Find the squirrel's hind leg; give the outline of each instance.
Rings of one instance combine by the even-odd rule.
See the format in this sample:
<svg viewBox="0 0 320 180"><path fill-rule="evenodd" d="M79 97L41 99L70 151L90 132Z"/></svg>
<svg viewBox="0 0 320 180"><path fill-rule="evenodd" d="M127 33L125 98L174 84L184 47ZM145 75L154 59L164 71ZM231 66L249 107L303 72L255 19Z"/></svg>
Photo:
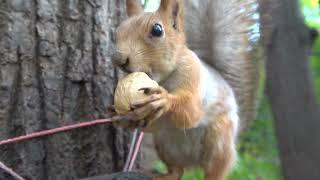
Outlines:
<svg viewBox="0 0 320 180"><path fill-rule="evenodd" d="M233 125L229 115L226 113L222 113L218 118L216 117L212 124L207 128L209 128L206 135L206 143L204 151L203 166L205 173L205 180L223 180L230 171L235 163L236 159L235 138L233 129Z"/></svg>
<svg viewBox="0 0 320 180"><path fill-rule="evenodd" d="M183 169L182 167L172 166L171 166L167 164L168 172L167 174L156 176L152 177L152 180L180 180L183 174Z"/></svg>

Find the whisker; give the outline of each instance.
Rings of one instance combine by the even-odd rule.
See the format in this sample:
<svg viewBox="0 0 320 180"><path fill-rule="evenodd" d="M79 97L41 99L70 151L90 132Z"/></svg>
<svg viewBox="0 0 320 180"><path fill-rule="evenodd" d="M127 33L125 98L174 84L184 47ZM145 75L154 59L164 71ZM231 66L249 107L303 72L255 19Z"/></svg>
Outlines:
<svg viewBox="0 0 320 180"><path fill-rule="evenodd" d="M161 48L153 49L147 49L137 50L139 53L144 52L157 52L167 49L164 47L159 47Z"/></svg>

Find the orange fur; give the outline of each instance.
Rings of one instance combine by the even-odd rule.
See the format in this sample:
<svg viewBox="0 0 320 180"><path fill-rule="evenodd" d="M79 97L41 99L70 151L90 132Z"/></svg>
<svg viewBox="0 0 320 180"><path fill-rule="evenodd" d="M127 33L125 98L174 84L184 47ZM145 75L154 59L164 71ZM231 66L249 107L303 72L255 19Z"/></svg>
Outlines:
<svg viewBox="0 0 320 180"><path fill-rule="evenodd" d="M143 10L139 1L135 0L127 0L126 3L127 9L127 13L129 17L136 15L137 15L143 12Z"/></svg>
<svg viewBox="0 0 320 180"><path fill-rule="evenodd" d="M205 171L206 175L206 180L222 180L230 170L234 164L236 156L236 152L235 147L233 140L234 135L233 133L233 129L231 121L226 113L221 113L216 119L208 128L205 140L206 147L204 147L204 156L202 165Z"/></svg>
<svg viewBox="0 0 320 180"><path fill-rule="evenodd" d="M127 0L127 10L130 18L126 20L117 28L116 43L118 54L116 63L128 72L142 71L158 82L161 87L150 90L150 98L134 105L134 109L127 114L133 119L133 126L146 124L147 128L143 129L154 132L156 148L160 157L167 165L169 171L166 175L154 177L153 180L177 180L182 176L184 168L190 166L200 166L206 171L206 180L222 180L232 166L236 155L234 145L237 122L237 108L232 91L225 81L215 70L207 69L186 45L184 30L183 0L162 0L160 7L155 13L139 13L138 3L131 0ZM160 24L165 33L160 37L154 37L149 33L155 24ZM209 86L210 91L202 86Z"/></svg>
<svg viewBox="0 0 320 180"><path fill-rule="evenodd" d="M177 87L172 88L172 92L169 98L170 102L169 103L171 107L168 112L168 116L170 120L172 120L176 127L181 128L191 128L195 126L198 122L202 114L198 86L199 88L199 66L189 57L184 61L187 61L179 65L176 71L178 78L175 82ZM187 52L184 54L188 54Z"/></svg>
<svg viewBox="0 0 320 180"><path fill-rule="evenodd" d="M147 13L134 16L121 24L117 31L117 45L118 49L121 53L122 58L119 59L119 64L123 64L126 59L130 59L127 69L130 71L143 71L152 76L154 74L161 74L158 80L162 85L166 81L174 76L176 86L170 88L169 94L167 94L164 108L166 113L177 127L182 128L191 128L200 120L201 112L199 94L197 89L199 84L199 67L194 61L190 51L185 44L185 38L183 30L183 1L163 0L157 13ZM153 39L146 40L152 25L157 22L162 22L165 30L165 38L157 40L154 42L147 42ZM138 10L137 6L138 2L131 0L127 1L128 14L132 14ZM139 31L129 32L133 29L139 29ZM168 62L164 62L160 59L166 59ZM177 23L174 28L172 22ZM157 44L153 46L148 43Z"/></svg>
<svg viewBox="0 0 320 180"><path fill-rule="evenodd" d="M184 30L184 1L182 0L173 0L175 1L169 0L162 0L161 2L159 11L163 17L164 20L168 22L165 23L169 24L172 23L172 19L177 19L176 23L176 28L181 32L185 31Z"/></svg>

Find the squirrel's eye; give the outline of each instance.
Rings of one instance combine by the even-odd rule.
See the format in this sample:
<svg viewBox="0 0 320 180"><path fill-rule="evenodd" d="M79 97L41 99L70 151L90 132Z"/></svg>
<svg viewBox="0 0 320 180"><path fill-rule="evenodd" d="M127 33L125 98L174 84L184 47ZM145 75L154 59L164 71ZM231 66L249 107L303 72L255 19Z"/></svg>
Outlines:
<svg viewBox="0 0 320 180"><path fill-rule="evenodd" d="M163 29L161 25L157 23L153 25L151 31L151 35L155 37L161 37L163 34Z"/></svg>

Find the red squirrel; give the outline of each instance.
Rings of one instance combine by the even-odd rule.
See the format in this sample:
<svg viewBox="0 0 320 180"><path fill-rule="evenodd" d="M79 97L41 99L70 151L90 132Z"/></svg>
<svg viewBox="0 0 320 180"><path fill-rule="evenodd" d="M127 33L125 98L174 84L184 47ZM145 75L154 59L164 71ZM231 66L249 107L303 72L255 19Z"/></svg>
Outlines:
<svg viewBox="0 0 320 180"><path fill-rule="evenodd" d="M235 24L242 24L230 30L239 30L239 32L233 32L228 29L224 33L233 33L237 35L223 35L223 20L216 19L224 13L226 17L220 18L231 18L227 13L226 9L218 10L222 8L234 6L220 0L208 0L200 1L190 0L186 2L188 9L186 16L187 20L196 20L185 26L184 0L161 0L159 9L155 12L144 13L138 0L127 0L127 13L129 18L123 21L116 30L116 40L117 56L113 61L126 72L145 72L151 78L159 83L159 88L147 88L143 89L149 96L148 98L130 105L132 110L122 117L131 119L129 125L153 133L157 153L163 162L167 165L168 173L160 176L154 176L153 180L179 180L183 174L184 168L196 166L203 168L206 180L222 180L230 172L236 161L236 151L235 147L236 139L239 129L240 118L244 119L253 118L257 83L257 70L254 62L250 62L247 50L248 44L248 38L245 28L250 24L235 16L233 20ZM223 57L225 52L229 51L231 55ZM238 4L242 0L229 0ZM201 19L210 24L201 24ZM200 30L191 32L195 28ZM187 42L194 51L188 47ZM226 48L229 42L231 46ZM203 62L199 57L204 58ZM206 39L203 35L208 35ZM231 23L230 19L226 22Z"/></svg>

